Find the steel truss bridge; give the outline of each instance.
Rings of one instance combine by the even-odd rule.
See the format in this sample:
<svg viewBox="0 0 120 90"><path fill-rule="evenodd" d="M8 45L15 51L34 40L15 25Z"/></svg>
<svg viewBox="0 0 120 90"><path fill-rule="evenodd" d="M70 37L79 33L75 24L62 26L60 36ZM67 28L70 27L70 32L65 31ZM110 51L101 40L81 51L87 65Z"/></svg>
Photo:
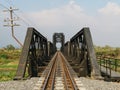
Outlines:
<svg viewBox="0 0 120 90"><path fill-rule="evenodd" d="M106 70L105 68L101 66L99 67L93 44L91 35L90 31L88 27L86 27L81 30L72 37L71 36L70 40L65 43L65 37L63 33L54 33L53 36L53 40L52 42L47 40L44 36L35 29L30 27L31 28L28 28L26 36L22 50L19 62L17 71L14 80L21 80L26 78L27 77L31 78L32 77L43 77L43 81L41 86L41 90L51 90L56 87L54 85L56 80L60 79L62 80L61 83L64 82L63 87L67 90L77 90L79 87L77 85L75 78L82 77L88 77L90 78L102 80L108 78L106 79L113 80L120 80L120 74L116 75L116 71L114 76L110 73L104 71ZM57 50L56 42L57 44L58 42L61 43L61 47L60 50ZM62 89L60 90L63 90L62 85L61 87Z"/></svg>

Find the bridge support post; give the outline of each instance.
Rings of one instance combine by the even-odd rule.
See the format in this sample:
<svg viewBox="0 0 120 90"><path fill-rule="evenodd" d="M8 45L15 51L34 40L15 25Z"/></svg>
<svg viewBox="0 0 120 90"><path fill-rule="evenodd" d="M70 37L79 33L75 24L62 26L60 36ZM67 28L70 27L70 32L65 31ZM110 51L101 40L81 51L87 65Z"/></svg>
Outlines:
<svg viewBox="0 0 120 90"><path fill-rule="evenodd" d="M91 35L89 28L84 28L84 34L87 47L87 49L89 57L91 64L91 71L92 69L91 73L91 77L96 78L100 78L101 76L99 67L97 62L95 53L93 45L93 43Z"/></svg>
<svg viewBox="0 0 120 90"><path fill-rule="evenodd" d="M95 78L101 78L101 75L100 70L98 64L96 60L96 57L93 45L91 34L89 28L84 28L80 31L70 39L71 49L71 56L75 57L71 60L75 61L76 60L75 64L76 62L77 64L77 70L79 71L79 75L82 76L89 76Z"/></svg>
<svg viewBox="0 0 120 90"><path fill-rule="evenodd" d="M47 39L41 34L33 28L29 27L31 28L28 28L26 36L24 43L24 44L20 58L20 59L18 67L15 78L13 79L16 80L23 79L24 77L26 72L28 72L25 70L28 70L29 77L37 77L38 75L38 67L39 67L44 65L44 61L47 56L48 56L47 53L48 48L47 45Z"/></svg>

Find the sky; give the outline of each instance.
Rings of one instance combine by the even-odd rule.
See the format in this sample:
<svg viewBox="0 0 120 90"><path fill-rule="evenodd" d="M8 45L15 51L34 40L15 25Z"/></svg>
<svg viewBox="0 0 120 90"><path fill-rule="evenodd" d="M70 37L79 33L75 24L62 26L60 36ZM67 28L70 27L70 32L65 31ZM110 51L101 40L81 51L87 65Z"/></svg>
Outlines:
<svg viewBox="0 0 120 90"><path fill-rule="evenodd" d="M120 0L0 0L0 47L4 47L9 44L11 44L19 48L19 44L12 38L11 33L11 29L10 27L6 27L2 26L9 23L8 22L4 22L4 19L9 18L9 12L3 12L3 10L5 10L11 6L14 8L18 8L20 10L14 11L13 17L19 17L19 20L14 22L21 25L20 26L14 27L15 36L23 43L25 38L26 32L28 27L33 27L46 37L49 41L52 41L52 36L55 32L59 33L63 32L65 36L65 40L68 41L73 36L80 30L84 27L89 27L91 32L94 45L101 46L110 45L108 46L116 47L120 47Z"/></svg>

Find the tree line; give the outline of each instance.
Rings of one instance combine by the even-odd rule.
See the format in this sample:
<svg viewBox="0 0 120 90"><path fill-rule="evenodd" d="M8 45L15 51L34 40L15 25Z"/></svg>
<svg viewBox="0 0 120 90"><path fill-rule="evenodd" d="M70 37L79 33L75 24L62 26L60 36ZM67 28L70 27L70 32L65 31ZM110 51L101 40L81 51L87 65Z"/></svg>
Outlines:
<svg viewBox="0 0 120 90"><path fill-rule="evenodd" d="M95 50L97 55L101 55L113 57L118 58L120 58L120 47L112 47L108 45L102 47L100 46L96 46L94 45Z"/></svg>

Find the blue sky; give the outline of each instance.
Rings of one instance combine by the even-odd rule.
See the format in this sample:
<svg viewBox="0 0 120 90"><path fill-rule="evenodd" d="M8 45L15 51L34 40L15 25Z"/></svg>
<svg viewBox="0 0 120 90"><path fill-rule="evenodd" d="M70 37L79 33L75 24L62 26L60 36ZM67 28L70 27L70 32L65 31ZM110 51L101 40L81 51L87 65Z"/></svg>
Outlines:
<svg viewBox="0 0 120 90"><path fill-rule="evenodd" d="M16 37L23 43L24 42L25 34L26 36L27 27L34 27L45 36L48 40L52 40L52 36L54 32L62 32L64 33L66 37L66 41L70 39L77 32L84 27L89 27L91 31L93 39L94 44L97 45L101 46L108 45L115 47L120 47L120 35L119 37L120 32L119 27L120 29L120 0L0 0L0 47L3 47L9 44L12 44L18 47L20 47L19 46L11 36L11 32L10 28L2 26L7 23L4 22L4 18L8 18L9 17L9 13L4 13L3 11L5 8L4 9L3 5L8 8L11 6L14 7L19 8L19 10L15 11L15 15L13 16L17 16L16 15L21 19L15 23L21 24L20 25L20 26L14 28Z"/></svg>
<svg viewBox="0 0 120 90"><path fill-rule="evenodd" d="M13 1L12 4L22 9L23 10L28 12L28 11L32 12L30 11L37 11L46 9L50 9L63 6L67 4L71 1L75 1L76 3L77 4L81 6L83 8L87 10L87 12L91 12L91 11L93 12L100 8L105 6L108 2L114 2L118 4L120 4L120 1L118 0L33 0L35 1L31 0L18 0L20 1L16 0L4 0L7 1L10 3L12 3L9 1Z"/></svg>

